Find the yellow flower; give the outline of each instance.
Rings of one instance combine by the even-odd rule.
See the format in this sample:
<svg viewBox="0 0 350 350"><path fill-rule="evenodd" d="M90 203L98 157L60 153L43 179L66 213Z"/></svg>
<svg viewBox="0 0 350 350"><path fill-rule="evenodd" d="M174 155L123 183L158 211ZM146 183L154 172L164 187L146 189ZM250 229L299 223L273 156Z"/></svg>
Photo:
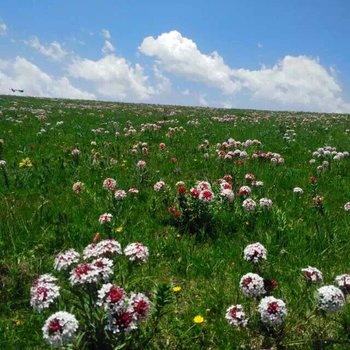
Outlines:
<svg viewBox="0 0 350 350"><path fill-rule="evenodd" d="M119 233L123 232L124 228L121 226L118 227L114 230L118 233Z"/></svg>
<svg viewBox="0 0 350 350"><path fill-rule="evenodd" d="M174 286L172 289L172 291L176 293L180 292L182 288L179 286Z"/></svg>
<svg viewBox="0 0 350 350"><path fill-rule="evenodd" d="M29 157L27 157L23 159L22 160L19 164L19 167L32 167L33 164L32 163Z"/></svg>
<svg viewBox="0 0 350 350"><path fill-rule="evenodd" d="M198 315L194 317L193 320L194 323L199 324L203 323L205 320L203 316L199 315Z"/></svg>

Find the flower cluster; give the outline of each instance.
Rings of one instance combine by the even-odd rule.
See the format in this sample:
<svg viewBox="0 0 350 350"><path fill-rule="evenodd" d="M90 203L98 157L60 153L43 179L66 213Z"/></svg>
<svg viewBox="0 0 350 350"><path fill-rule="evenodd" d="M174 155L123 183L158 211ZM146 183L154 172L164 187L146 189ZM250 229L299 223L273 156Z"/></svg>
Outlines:
<svg viewBox="0 0 350 350"><path fill-rule="evenodd" d="M226 313L225 317L229 324L236 327L244 327L248 324L248 320L242 306L238 304L239 305L233 305L229 307L226 311Z"/></svg>
<svg viewBox="0 0 350 350"><path fill-rule="evenodd" d="M285 304L283 300L274 298L273 296L267 296L262 299L259 304L258 309L260 313L261 319L262 322L270 326L277 326L283 323L284 320L287 315L287 309Z"/></svg>
<svg viewBox="0 0 350 350"><path fill-rule="evenodd" d="M71 265L79 262L80 254L73 249L70 249L58 254L55 259L54 266L55 269L59 271L63 270L67 270Z"/></svg>
<svg viewBox="0 0 350 350"><path fill-rule="evenodd" d="M311 283L315 283L322 282L323 280L323 276L321 271L316 268L310 266L307 268L302 269L302 271L306 280Z"/></svg>
<svg viewBox="0 0 350 350"><path fill-rule="evenodd" d="M325 312L335 312L341 310L345 303L345 300L343 292L338 288L332 285L328 285L322 287L317 290L317 295L318 305L319 309Z"/></svg>
<svg viewBox="0 0 350 350"><path fill-rule="evenodd" d="M59 291L61 288L54 283L58 280L55 277L49 274L45 274L38 277L33 283L30 291L31 299L30 303L34 310L41 312L42 310L47 308L56 301L60 294Z"/></svg>
<svg viewBox="0 0 350 350"><path fill-rule="evenodd" d="M255 264L259 263L263 260L267 260L267 251L265 247L261 244L257 242L258 243L249 244L244 250L244 259L247 261L252 262Z"/></svg>
<svg viewBox="0 0 350 350"><path fill-rule="evenodd" d="M266 291L264 285L264 279L260 276L258 274L252 273L248 273L243 276L242 277L240 281L240 288L244 295L248 297L257 297L261 295L266 293Z"/></svg>
<svg viewBox="0 0 350 350"><path fill-rule="evenodd" d="M124 254L128 257L130 261L136 262L143 263L147 262L149 255L149 253L148 248L141 243L135 242L137 243L132 243L127 246L124 250Z"/></svg>

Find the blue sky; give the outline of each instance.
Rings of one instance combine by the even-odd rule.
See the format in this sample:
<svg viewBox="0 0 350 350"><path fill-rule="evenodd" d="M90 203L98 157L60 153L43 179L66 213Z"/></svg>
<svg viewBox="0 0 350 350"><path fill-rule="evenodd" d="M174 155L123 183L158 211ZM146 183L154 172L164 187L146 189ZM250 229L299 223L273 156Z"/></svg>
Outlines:
<svg viewBox="0 0 350 350"><path fill-rule="evenodd" d="M36 0L1 0L0 5L0 93L8 93L9 87L24 89L27 95L99 99L103 100L231 107L336 112L350 112L350 44L349 35L350 1L342 0L275 1L231 0L215 1L179 0L175 2L166 1L104 0L96 1Z"/></svg>

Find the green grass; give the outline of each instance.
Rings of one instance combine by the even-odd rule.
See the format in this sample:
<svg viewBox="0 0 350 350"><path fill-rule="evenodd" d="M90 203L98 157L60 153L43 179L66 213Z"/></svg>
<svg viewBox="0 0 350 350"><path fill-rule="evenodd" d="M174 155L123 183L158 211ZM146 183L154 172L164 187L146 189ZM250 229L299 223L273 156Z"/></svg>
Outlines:
<svg viewBox="0 0 350 350"><path fill-rule="evenodd" d="M58 252L71 247L81 251L101 228L98 222L99 215L114 210L101 183L107 177L115 178L120 189L139 188L140 195L125 200L115 216L115 227L123 226L124 231L113 235L124 247L131 242L140 241L149 247L150 259L140 270L139 290L150 290L154 284L165 281L183 287L163 322L156 337L149 346L150 349L260 349L259 324L254 331L232 329L224 318L226 309L237 302L244 306L254 322L258 322L254 302L244 297L239 289L239 279L253 268L241 258L246 245L258 241L268 249L268 261L263 265L264 276L276 279L279 283L272 295L285 300L289 314L285 322L286 337L283 342L288 349L318 349L312 340L324 337L349 341L350 310L347 304L341 313L330 316L305 318L315 309L314 292L318 286L311 286L307 291L300 269L312 265L324 273L324 284L333 284L335 276L350 272L349 259L350 215L342 208L350 199L350 158L331 162L330 168L321 174L316 174L316 164L310 165L311 152L326 145L335 146L340 151L350 151L349 116L296 113L229 110L22 98L0 97L0 137L5 141L0 159L7 161L8 188L0 173L0 349L42 349L47 346L42 339L41 328L50 311L37 314L29 308L31 282L39 275L53 270L53 258ZM243 183L244 175L249 172L264 182L264 188L254 191L253 198L269 197L274 203L270 213L248 216L242 213L239 198L235 199L234 210L219 213L214 222L214 236L201 236L180 231L171 224L169 212L153 188L155 181L164 180L172 197L176 198L176 181L184 181L189 189L198 179L213 182L227 174L233 175L238 183ZM237 140L257 139L262 142L261 150L280 153L285 159L285 165L274 166L270 163L249 159L242 165L218 159L214 147L231 137ZM324 216L313 207L309 176L318 176L317 193L324 197ZM139 141L149 143L149 156L131 155L131 147ZM140 132L141 123L154 123L162 120L171 121L158 131ZM147 161L146 181L140 183L136 163L140 158ZM211 118L227 114L236 115L236 122L220 123ZM211 143L209 160L198 147L206 138ZM284 131L291 128L296 132L295 142L288 143L283 138ZM167 138L168 127L183 126L186 131ZM71 190L75 181L83 181L85 189L79 196ZM123 136L128 119L138 132L132 136ZM81 152L78 166L73 162L71 152L77 146ZM327 349L348 349L350 343L327 344ZM33 167L20 168L18 163L27 156L32 160ZM299 200L292 191L298 185L306 191ZM193 316L203 315L206 321L200 325L193 325ZM99 164L92 166L93 150L99 153ZM104 127L109 133L95 134L90 130ZM186 124L196 117L200 122L199 126ZM166 152L161 152L158 146L160 142L166 143ZM35 117L42 113L46 116L44 122ZM122 135L114 137L116 125ZM116 165L109 164L112 157L118 161ZM175 156L177 163L170 161ZM41 129L47 130L38 135Z"/></svg>

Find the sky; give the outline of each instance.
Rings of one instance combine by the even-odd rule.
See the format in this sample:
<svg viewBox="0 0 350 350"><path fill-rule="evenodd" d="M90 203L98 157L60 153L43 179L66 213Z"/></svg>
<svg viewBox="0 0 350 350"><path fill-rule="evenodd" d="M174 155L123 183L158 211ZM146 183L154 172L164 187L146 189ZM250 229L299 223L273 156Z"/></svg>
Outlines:
<svg viewBox="0 0 350 350"><path fill-rule="evenodd" d="M350 1L346 0L222 0L210 1L188 0L166 1L146 0L0 0L0 94L9 94L11 88L24 90L24 95L47 97L57 97L113 101L205 106L231 108L310 111L315 112L350 112L350 25Z"/></svg>

